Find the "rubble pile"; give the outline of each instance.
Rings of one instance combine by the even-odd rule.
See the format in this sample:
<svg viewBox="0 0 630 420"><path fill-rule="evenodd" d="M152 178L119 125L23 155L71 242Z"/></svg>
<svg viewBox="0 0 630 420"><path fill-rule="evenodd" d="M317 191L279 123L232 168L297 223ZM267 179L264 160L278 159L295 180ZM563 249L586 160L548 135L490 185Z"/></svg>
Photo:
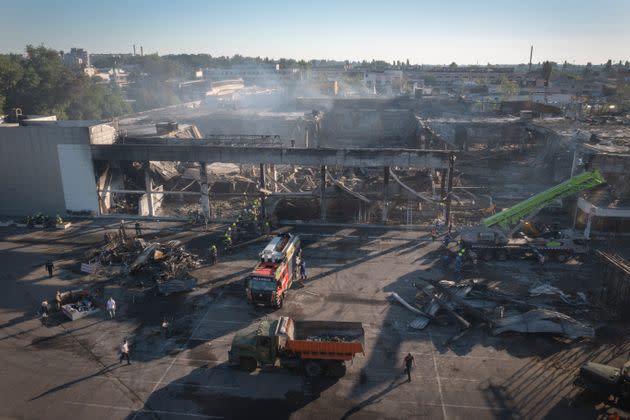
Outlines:
<svg viewBox="0 0 630 420"><path fill-rule="evenodd" d="M459 338L473 326L483 326L495 336L509 331L524 333L546 333L565 337L573 340L580 338L593 338L595 333L592 327L558 310L559 307L578 314L588 312L589 305L584 294L580 292L573 298L559 289L548 284L538 284L531 287L527 296L516 296L488 287L483 283L470 280L457 282L442 280L438 282L420 282L414 285L419 289L414 303L409 303L393 292L390 296L418 316L409 323L409 327L422 330L431 322L445 323L438 315L439 310L461 326L461 331L447 342L451 342Z"/></svg>
<svg viewBox="0 0 630 420"><path fill-rule="evenodd" d="M106 234L106 243L99 248L91 250L86 256L92 264L96 262L102 265L120 265L124 267L124 272L133 275L141 272L150 276L156 283L161 293L168 294L195 288L196 280L190 276L189 271L200 266L200 260L198 256L187 251L182 247L180 241L174 240L164 243L153 242L149 243L140 238L128 238L120 231L116 234Z"/></svg>

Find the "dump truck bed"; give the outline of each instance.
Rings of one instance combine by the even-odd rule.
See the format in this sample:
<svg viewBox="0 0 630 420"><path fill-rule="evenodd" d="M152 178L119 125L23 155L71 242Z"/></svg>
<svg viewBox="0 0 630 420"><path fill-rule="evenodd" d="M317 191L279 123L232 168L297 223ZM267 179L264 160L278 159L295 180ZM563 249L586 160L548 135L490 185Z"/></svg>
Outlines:
<svg viewBox="0 0 630 420"><path fill-rule="evenodd" d="M364 352L364 330L361 323L355 322L320 321L293 321L293 331L289 336L286 343L285 348L296 353L300 354L302 358L340 360L351 360L355 354Z"/></svg>

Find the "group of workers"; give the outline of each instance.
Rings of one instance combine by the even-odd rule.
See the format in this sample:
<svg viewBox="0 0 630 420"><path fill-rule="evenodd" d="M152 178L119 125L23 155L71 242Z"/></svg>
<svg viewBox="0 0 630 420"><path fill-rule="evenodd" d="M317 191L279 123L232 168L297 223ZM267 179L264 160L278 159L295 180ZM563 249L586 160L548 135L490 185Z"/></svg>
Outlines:
<svg viewBox="0 0 630 420"><path fill-rule="evenodd" d="M127 238L126 228L125 225L125 221L121 219L119 226L118 233L119 237L124 239ZM142 235L142 226L140 222L136 221L134 224L135 233L136 237L138 237ZM108 234L106 234L106 240L108 240Z"/></svg>
<svg viewBox="0 0 630 420"><path fill-rule="evenodd" d="M452 233L452 224L449 224L448 231L444 235L442 241L442 246L446 253L442 257L442 262L445 267L451 266L450 265L453 260L453 269L457 274L461 274L464 268L464 267L468 253L464 243L461 239L457 242L457 247L453 250L449 248L450 245L453 240ZM436 241L438 239L440 231L445 228L445 224L439 219L437 219L434 226L432 227L431 234L432 241Z"/></svg>
<svg viewBox="0 0 630 420"><path fill-rule="evenodd" d="M270 219L262 215L261 203L260 199L255 199L251 207L246 208L240 212L233 223L226 228L222 238L223 246L226 253L231 253L234 243L244 235L248 235L254 236L262 234L268 234L271 229ZM218 248L214 243L209 247L210 260L211 264L216 264L218 255Z"/></svg>

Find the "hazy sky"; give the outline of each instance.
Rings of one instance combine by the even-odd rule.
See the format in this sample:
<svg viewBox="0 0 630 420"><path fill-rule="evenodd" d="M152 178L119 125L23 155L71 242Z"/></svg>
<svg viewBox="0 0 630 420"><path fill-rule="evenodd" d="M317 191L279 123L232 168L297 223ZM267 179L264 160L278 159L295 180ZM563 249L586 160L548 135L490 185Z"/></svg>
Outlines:
<svg viewBox="0 0 630 420"><path fill-rule="evenodd" d="M285 1L243 0L216 1L208 0L0 0L0 52L22 52L27 43L65 50L73 46L86 48L91 52L131 52L133 44L144 46L145 53L208 53L214 55L235 55L305 58L409 60L413 63L522 63L528 61L530 45L534 44L534 61L551 60L579 63L630 60L630 0L430 0L388 0L384 1L326 0L293 0Z"/></svg>

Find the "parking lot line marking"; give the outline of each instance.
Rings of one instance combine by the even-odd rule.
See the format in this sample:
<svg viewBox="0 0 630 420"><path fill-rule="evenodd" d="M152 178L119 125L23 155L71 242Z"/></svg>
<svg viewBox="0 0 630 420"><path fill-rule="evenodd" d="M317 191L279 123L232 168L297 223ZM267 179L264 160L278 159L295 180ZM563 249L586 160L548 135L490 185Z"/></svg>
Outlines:
<svg viewBox="0 0 630 420"><path fill-rule="evenodd" d="M451 381L455 381L474 382L482 382L492 378L484 378L484 380L474 379L465 378L453 377L440 377L440 380Z"/></svg>
<svg viewBox="0 0 630 420"><path fill-rule="evenodd" d="M191 338L191 341L205 341L213 343L227 343L225 344L231 343L232 339L230 338L222 338L224 337L217 338L213 338L201 336L197 336L199 337L195 337Z"/></svg>
<svg viewBox="0 0 630 420"><path fill-rule="evenodd" d="M445 406L452 408L473 409L479 410L494 411L499 411L508 410L501 407L487 406L476 406L470 405L450 404L445 404Z"/></svg>
<svg viewBox="0 0 630 420"><path fill-rule="evenodd" d="M198 387L204 389L210 389L231 390L236 390L240 388L232 386L216 385L205 385L182 382L174 381L167 384L168 387L172 385L185 387L186 386L193 386ZM138 382L141 384L155 384L155 381L149 381L139 380ZM123 380L130 381L134 381L134 378L120 378Z"/></svg>
<svg viewBox="0 0 630 420"><path fill-rule="evenodd" d="M204 320L209 313L213 306L212 304L208 304L208 308L187 340L183 347L183 348L187 348L190 342L192 337L196 335L197 332L202 324L202 320ZM156 384L153 389L151 393L154 393L168 373L169 373L181 353L180 351L176 356L168 367L164 372L160 379ZM215 300L220 299L222 292L221 291Z"/></svg>
<svg viewBox="0 0 630 420"><path fill-rule="evenodd" d="M246 325L256 321L238 321L220 320L204 319L199 322L199 325L206 323L218 323L231 324Z"/></svg>
<svg viewBox="0 0 630 420"><path fill-rule="evenodd" d="M194 413L180 412L169 411L163 410L157 410L145 409L141 408L143 409L136 410L136 414L140 413L159 414L180 416L200 418L213 419L221 419L225 417L217 416L212 416ZM97 408L101 408L105 409L127 411L134 411L134 409L130 407L124 407L111 405L91 403L75 402L70 401L66 401L63 403L73 405Z"/></svg>
<svg viewBox="0 0 630 420"><path fill-rule="evenodd" d="M447 419L446 408L444 404L444 400L443 395L440 378L439 374L438 369L437 361L435 355L435 351L432 347L431 350L434 367L436 380L437 382L440 399L441 406L444 420L445 419ZM429 338L433 341L432 337L430 332L428 332Z"/></svg>

